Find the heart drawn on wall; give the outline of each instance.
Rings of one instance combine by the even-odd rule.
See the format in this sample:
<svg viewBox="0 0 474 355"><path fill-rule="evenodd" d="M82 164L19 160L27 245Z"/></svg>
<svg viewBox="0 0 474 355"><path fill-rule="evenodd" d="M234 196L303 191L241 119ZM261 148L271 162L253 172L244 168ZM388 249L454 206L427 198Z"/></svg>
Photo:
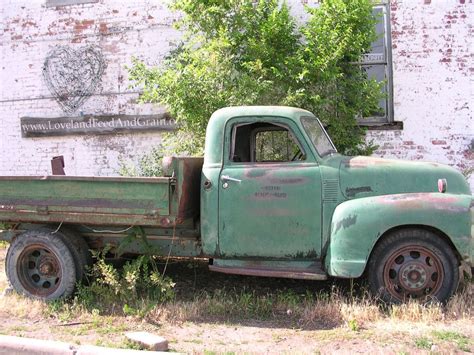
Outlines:
<svg viewBox="0 0 474 355"><path fill-rule="evenodd" d="M50 91L65 113L71 113L75 111L95 92L99 85L106 66L103 54L99 47L91 45L77 49L73 49L68 46L56 46L48 55L45 60L43 67L43 76Z"/></svg>

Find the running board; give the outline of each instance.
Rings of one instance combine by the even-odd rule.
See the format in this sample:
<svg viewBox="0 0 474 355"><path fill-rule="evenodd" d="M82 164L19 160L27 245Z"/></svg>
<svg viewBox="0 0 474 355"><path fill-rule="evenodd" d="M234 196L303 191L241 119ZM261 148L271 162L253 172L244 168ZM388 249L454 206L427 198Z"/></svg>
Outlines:
<svg viewBox="0 0 474 355"><path fill-rule="evenodd" d="M212 265L209 265L209 270L222 273L252 276L283 278L298 279L313 280L327 280L327 275L321 268L320 263L310 262L267 261L230 260L214 259Z"/></svg>

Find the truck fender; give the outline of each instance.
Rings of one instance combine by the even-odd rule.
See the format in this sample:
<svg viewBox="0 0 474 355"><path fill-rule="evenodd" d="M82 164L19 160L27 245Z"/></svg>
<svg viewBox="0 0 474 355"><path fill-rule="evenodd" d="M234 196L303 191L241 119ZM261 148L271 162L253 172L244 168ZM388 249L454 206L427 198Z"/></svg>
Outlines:
<svg viewBox="0 0 474 355"><path fill-rule="evenodd" d="M332 218L328 249L325 260L325 267L329 275L337 277L355 278L362 275L367 264L373 248L380 239L394 229L406 227L426 228L437 232L440 237L446 237L455 250L456 254L465 261L472 264L473 254L473 238L471 234L471 215L474 211L472 204L472 197L468 195L455 195L440 193L410 193L368 197L346 201L338 205L335 210ZM459 254L460 249L465 254Z"/></svg>

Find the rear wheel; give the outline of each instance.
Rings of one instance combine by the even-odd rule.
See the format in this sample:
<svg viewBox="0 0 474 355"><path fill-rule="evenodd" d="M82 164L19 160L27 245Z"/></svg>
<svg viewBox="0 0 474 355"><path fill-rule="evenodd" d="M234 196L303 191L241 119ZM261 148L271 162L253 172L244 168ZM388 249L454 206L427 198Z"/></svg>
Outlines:
<svg viewBox="0 0 474 355"><path fill-rule="evenodd" d="M450 245L432 232L416 229L399 230L386 238L377 245L369 262L369 281L372 291L388 303L400 303L412 299L424 301L436 301L445 302L455 292L459 278L458 264L457 259Z"/></svg>
<svg viewBox="0 0 474 355"><path fill-rule="evenodd" d="M6 271L8 279L11 285L16 291L29 297L50 300L67 297L72 294L77 280L76 267L73 255L66 242L60 236L44 230L37 231L29 231L20 235L12 241L8 250L6 258Z"/></svg>
<svg viewBox="0 0 474 355"><path fill-rule="evenodd" d="M77 280L81 281L85 279L87 275L85 268L92 265L92 256L88 245L82 236L72 230L65 228L61 228L61 230L56 234L64 241L67 246L68 244L71 251L75 262Z"/></svg>

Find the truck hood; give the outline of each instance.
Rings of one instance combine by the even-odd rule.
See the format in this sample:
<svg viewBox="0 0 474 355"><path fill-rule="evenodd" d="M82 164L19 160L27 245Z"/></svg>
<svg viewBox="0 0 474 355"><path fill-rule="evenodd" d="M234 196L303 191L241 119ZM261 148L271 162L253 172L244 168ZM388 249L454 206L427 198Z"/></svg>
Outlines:
<svg viewBox="0 0 474 355"><path fill-rule="evenodd" d="M340 183L340 187L344 196L349 199L371 196L391 194L422 192L438 192L438 179L447 179L447 193L456 194L471 194L469 186L461 173L450 167L442 164L426 162L395 160L361 156L352 157L340 156L339 179Z"/></svg>

